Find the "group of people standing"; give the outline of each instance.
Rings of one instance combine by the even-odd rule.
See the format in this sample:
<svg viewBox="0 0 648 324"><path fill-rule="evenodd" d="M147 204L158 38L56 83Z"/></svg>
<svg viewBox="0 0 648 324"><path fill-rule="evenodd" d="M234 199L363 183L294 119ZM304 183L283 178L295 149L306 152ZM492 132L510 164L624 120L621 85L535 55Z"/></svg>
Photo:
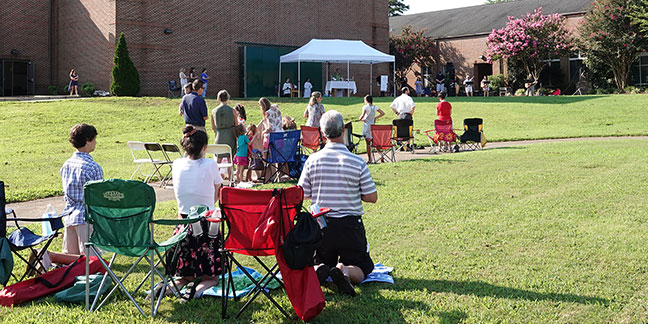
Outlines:
<svg viewBox="0 0 648 324"><path fill-rule="evenodd" d="M196 74L195 68L191 67L187 72L187 68L182 67L179 72L179 76L181 88L184 89L187 84L192 84L195 80L199 80L203 82L203 90L201 94L202 97L205 98L209 80L210 78L207 73L207 69L205 68L202 69L200 74Z"/></svg>
<svg viewBox="0 0 648 324"><path fill-rule="evenodd" d="M281 89L281 93L282 97L291 97L291 92L296 89L297 89L297 85L292 84L289 78L286 78L284 83L283 84ZM303 86L303 97L308 99L311 95L313 86L311 82L310 83L310 78L306 78L306 80Z"/></svg>
<svg viewBox="0 0 648 324"><path fill-rule="evenodd" d="M440 71L435 78L436 88L436 93L437 95L443 92L447 94L447 90L445 84L445 75ZM466 96L471 97L474 95L474 78L469 74L467 74L463 82ZM416 78L415 85L415 91L417 96L421 96L425 94L430 94L430 89L424 90L423 83L420 76ZM490 82L486 74L481 81L478 88L482 90L483 96L488 97L490 90Z"/></svg>

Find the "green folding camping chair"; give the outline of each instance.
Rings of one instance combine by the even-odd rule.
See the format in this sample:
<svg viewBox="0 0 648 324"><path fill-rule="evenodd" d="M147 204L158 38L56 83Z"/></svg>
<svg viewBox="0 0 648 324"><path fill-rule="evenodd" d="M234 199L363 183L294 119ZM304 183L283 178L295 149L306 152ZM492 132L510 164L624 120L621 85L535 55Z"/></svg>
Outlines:
<svg viewBox="0 0 648 324"><path fill-rule="evenodd" d="M149 263L151 269L133 292L135 294L150 276L151 288L151 315L155 316L166 289L169 288L178 297L178 287L171 288L168 284L173 283L168 274L162 275L158 269L158 265L165 267L163 253L178 245L187 235L186 230L178 233L164 242L155 242L153 232L154 224L167 225L174 225L187 224L199 221L201 217L189 217L185 219L176 219L154 220L153 216L156 200L155 192L150 186L141 181L114 179L105 180L88 182L84 187L85 218L88 225L93 225L93 230L86 244L88 248L88 255L100 255L100 250L114 254L108 264L102 258L98 259L106 270L106 274L100 286L100 292L108 275L116 284L111 291L105 296L99 305L95 307L100 299L100 294L94 298L92 305L89 304L89 292L86 288L86 309L90 311L98 309L105 303L118 286L144 316L147 315L124 286L123 283L133 271L140 261L144 260ZM111 268L118 254L130 257L137 258L120 280ZM162 289L154 289L156 273L161 279ZM86 258L86 275L89 276L89 266ZM161 290L157 300L154 296L156 290ZM173 261L178 248L174 248L174 254Z"/></svg>

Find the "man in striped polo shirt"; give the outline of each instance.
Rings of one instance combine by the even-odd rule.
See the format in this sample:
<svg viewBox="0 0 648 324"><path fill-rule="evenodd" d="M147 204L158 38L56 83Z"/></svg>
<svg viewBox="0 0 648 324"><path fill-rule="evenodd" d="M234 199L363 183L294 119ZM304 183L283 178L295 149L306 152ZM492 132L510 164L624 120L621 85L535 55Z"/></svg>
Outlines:
<svg viewBox="0 0 648 324"><path fill-rule="evenodd" d="M298 184L303 187L305 199L309 199L320 207L326 207L332 209L325 217L328 226L324 230L324 237L322 245L316 252L316 271L321 284L330 276L341 294L355 296L355 291L352 284L360 283L373 269L374 264L370 256L364 227L361 217L363 213L362 201L373 203L377 202L377 190L368 169L366 162L360 157L350 152L343 143L343 117L339 112L332 110L325 113L320 119L320 129L329 142L323 149L311 155L305 164Z"/></svg>

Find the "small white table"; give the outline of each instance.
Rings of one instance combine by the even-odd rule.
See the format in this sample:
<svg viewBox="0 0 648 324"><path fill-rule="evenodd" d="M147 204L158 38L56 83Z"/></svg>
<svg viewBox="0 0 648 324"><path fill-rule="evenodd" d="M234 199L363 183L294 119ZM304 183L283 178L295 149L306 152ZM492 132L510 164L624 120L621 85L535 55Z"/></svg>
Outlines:
<svg viewBox="0 0 648 324"><path fill-rule="evenodd" d="M353 95L357 93L357 89L355 81L327 81L325 89L325 93L330 95L331 92L338 89L345 89L348 91L352 91Z"/></svg>

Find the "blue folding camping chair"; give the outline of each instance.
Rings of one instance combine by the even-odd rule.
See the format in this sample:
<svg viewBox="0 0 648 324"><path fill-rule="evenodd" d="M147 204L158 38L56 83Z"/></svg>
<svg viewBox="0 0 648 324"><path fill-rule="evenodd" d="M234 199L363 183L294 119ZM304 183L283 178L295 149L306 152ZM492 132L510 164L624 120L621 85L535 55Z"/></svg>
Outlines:
<svg viewBox="0 0 648 324"><path fill-rule="evenodd" d="M291 131L275 132L269 133L269 144L267 158L263 160L267 168L265 183L273 181L278 183L283 175L293 178L290 171L290 164L294 162L301 136L301 130L289 130Z"/></svg>

